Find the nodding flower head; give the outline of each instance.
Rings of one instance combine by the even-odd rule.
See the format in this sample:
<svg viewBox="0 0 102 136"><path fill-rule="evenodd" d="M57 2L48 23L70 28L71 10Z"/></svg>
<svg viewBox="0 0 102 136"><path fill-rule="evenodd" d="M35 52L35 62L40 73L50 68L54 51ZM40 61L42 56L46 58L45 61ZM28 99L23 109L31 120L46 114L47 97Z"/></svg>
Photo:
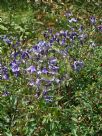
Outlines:
<svg viewBox="0 0 102 136"><path fill-rule="evenodd" d="M33 66L31 66L28 68L27 69L28 72L32 73L36 72L36 70L35 66L31 65Z"/></svg>
<svg viewBox="0 0 102 136"><path fill-rule="evenodd" d="M6 73L3 75L3 79L8 80L9 80L9 76L8 73Z"/></svg>
<svg viewBox="0 0 102 136"><path fill-rule="evenodd" d="M47 74L48 72L49 71L45 68L43 68L42 71L42 73Z"/></svg>
<svg viewBox="0 0 102 136"><path fill-rule="evenodd" d="M12 61L14 62L10 63L11 68L12 72L15 72L13 73L18 72L20 71L19 65L15 62L17 61Z"/></svg>

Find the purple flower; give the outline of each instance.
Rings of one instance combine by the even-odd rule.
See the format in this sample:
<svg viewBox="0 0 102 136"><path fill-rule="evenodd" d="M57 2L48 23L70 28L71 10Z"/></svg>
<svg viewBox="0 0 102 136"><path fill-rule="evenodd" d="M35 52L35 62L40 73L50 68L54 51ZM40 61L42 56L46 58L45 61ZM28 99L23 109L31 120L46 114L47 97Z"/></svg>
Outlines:
<svg viewBox="0 0 102 136"><path fill-rule="evenodd" d="M78 30L80 31L78 32L82 32L83 30L83 26L81 25Z"/></svg>
<svg viewBox="0 0 102 136"><path fill-rule="evenodd" d="M87 36L86 34L81 34L80 36L79 34L79 38L82 42Z"/></svg>
<svg viewBox="0 0 102 136"><path fill-rule="evenodd" d="M60 32L60 36L63 36L65 32L63 31L65 30L61 30Z"/></svg>
<svg viewBox="0 0 102 136"><path fill-rule="evenodd" d="M59 44L60 39L59 41L59 38L56 38L56 40Z"/></svg>
<svg viewBox="0 0 102 136"><path fill-rule="evenodd" d="M42 73L47 74L48 72L49 71L45 68L43 68L42 71Z"/></svg>
<svg viewBox="0 0 102 136"><path fill-rule="evenodd" d="M64 39L66 38L62 39L62 41L60 41L60 45L65 45L66 40Z"/></svg>
<svg viewBox="0 0 102 136"><path fill-rule="evenodd" d="M71 18L69 21L69 23L76 22L77 22L77 19L75 18Z"/></svg>
<svg viewBox="0 0 102 136"><path fill-rule="evenodd" d="M14 44L12 44L13 49L14 48L16 48L20 45L20 41L18 41Z"/></svg>
<svg viewBox="0 0 102 136"><path fill-rule="evenodd" d="M50 43L53 43L55 39L53 37L50 39Z"/></svg>
<svg viewBox="0 0 102 136"><path fill-rule="evenodd" d="M48 32L47 34L46 32L44 33L43 34L46 39L49 38Z"/></svg>
<svg viewBox="0 0 102 136"><path fill-rule="evenodd" d="M52 34L53 31L50 27L48 30L48 33Z"/></svg>
<svg viewBox="0 0 102 136"><path fill-rule="evenodd" d="M20 51L16 51L18 52L12 52L11 57L14 57L15 60L16 58L20 53Z"/></svg>
<svg viewBox="0 0 102 136"><path fill-rule="evenodd" d="M60 34L61 33L56 32L55 36L59 36Z"/></svg>
<svg viewBox="0 0 102 136"><path fill-rule="evenodd" d="M10 65L12 70L12 72L16 73L14 72L19 72L20 70L20 69L17 63L15 62L17 61L13 61Z"/></svg>
<svg viewBox="0 0 102 136"><path fill-rule="evenodd" d="M16 52L14 54L14 60L20 53L20 51Z"/></svg>
<svg viewBox="0 0 102 136"><path fill-rule="evenodd" d="M8 44L11 44L12 43L10 39L8 37L4 36L3 39L4 42Z"/></svg>
<svg viewBox="0 0 102 136"><path fill-rule="evenodd" d="M39 41L37 45L40 47L46 46L46 42L44 41Z"/></svg>
<svg viewBox="0 0 102 136"><path fill-rule="evenodd" d="M1 68L0 72L2 73L3 77L3 79L8 80L9 80L9 76L7 67L3 66L5 67Z"/></svg>
<svg viewBox="0 0 102 136"><path fill-rule="evenodd" d="M48 103L53 101L53 96L44 96L45 101Z"/></svg>
<svg viewBox="0 0 102 136"><path fill-rule="evenodd" d="M34 81L32 80L28 82L28 85L33 86L35 85Z"/></svg>
<svg viewBox="0 0 102 136"><path fill-rule="evenodd" d="M68 33L68 30L64 31L64 32L63 36L66 37L67 37Z"/></svg>
<svg viewBox="0 0 102 136"><path fill-rule="evenodd" d="M31 50L35 51L36 50L37 51L38 50L38 46L37 45L33 46L33 49Z"/></svg>
<svg viewBox="0 0 102 136"><path fill-rule="evenodd" d="M93 16L91 16L90 18L90 22L93 26L96 22L96 18Z"/></svg>
<svg viewBox="0 0 102 136"><path fill-rule="evenodd" d="M45 78L41 78L41 81L45 83L45 84L49 86L51 84L51 80Z"/></svg>
<svg viewBox="0 0 102 136"><path fill-rule="evenodd" d="M50 58L50 64L56 64L57 60L56 58Z"/></svg>
<svg viewBox="0 0 102 136"><path fill-rule="evenodd" d="M22 59L29 58L29 54L26 52L22 52Z"/></svg>
<svg viewBox="0 0 102 136"><path fill-rule="evenodd" d="M18 77L20 73L21 72L18 71L14 72L15 77Z"/></svg>
<svg viewBox="0 0 102 136"><path fill-rule="evenodd" d="M98 30L102 32L102 25L100 25L96 28L98 28Z"/></svg>
<svg viewBox="0 0 102 136"><path fill-rule="evenodd" d="M72 32L70 35L70 40L75 40L73 39L77 36L77 32Z"/></svg>
<svg viewBox="0 0 102 136"><path fill-rule="evenodd" d="M4 96L9 96L10 94L10 92L6 91L4 91L2 95L2 96L6 97Z"/></svg>
<svg viewBox="0 0 102 136"><path fill-rule="evenodd" d="M36 80L36 84L37 86L40 85L40 79L38 77Z"/></svg>
<svg viewBox="0 0 102 136"><path fill-rule="evenodd" d="M43 96L45 96L49 93L48 92L47 90L43 90Z"/></svg>
<svg viewBox="0 0 102 136"><path fill-rule="evenodd" d="M31 73L36 72L35 66L29 66L31 67L27 68L27 71Z"/></svg>
<svg viewBox="0 0 102 136"><path fill-rule="evenodd" d="M67 18L73 15L72 14L71 12L70 12L66 12L65 15Z"/></svg>
<svg viewBox="0 0 102 136"><path fill-rule="evenodd" d="M3 76L3 79L8 80L9 80L9 76L6 72Z"/></svg>
<svg viewBox="0 0 102 136"><path fill-rule="evenodd" d="M54 71L57 72L57 71L59 68L60 67L54 66L49 65L49 69Z"/></svg>
<svg viewBox="0 0 102 136"><path fill-rule="evenodd" d="M84 65L83 61L75 61L74 60L73 69L77 71L81 70L81 67L82 69Z"/></svg>

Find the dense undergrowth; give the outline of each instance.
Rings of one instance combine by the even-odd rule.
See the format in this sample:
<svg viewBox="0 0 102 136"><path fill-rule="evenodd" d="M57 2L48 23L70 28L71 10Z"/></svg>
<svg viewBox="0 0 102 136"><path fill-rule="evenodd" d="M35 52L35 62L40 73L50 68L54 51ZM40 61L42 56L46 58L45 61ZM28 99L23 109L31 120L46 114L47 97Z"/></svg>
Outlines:
<svg viewBox="0 0 102 136"><path fill-rule="evenodd" d="M76 1L72 3L67 1L57 2L37 3L29 2L24 5L21 3L23 9L19 8L15 3L5 1L5 2L1 4L0 19L0 135L3 136L101 136L102 132L102 56L102 37L101 39L102 31L101 2L86 2Z"/></svg>

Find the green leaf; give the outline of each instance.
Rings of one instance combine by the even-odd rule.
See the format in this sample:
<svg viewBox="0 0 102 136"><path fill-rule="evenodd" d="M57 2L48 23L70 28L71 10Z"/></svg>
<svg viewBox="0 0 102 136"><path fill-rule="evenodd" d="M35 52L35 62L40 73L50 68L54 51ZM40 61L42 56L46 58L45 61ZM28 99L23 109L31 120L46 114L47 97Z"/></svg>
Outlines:
<svg viewBox="0 0 102 136"><path fill-rule="evenodd" d="M8 30L5 26L1 25L0 24L0 29L3 30L7 31Z"/></svg>
<svg viewBox="0 0 102 136"><path fill-rule="evenodd" d="M13 136L11 133L5 132L6 136Z"/></svg>

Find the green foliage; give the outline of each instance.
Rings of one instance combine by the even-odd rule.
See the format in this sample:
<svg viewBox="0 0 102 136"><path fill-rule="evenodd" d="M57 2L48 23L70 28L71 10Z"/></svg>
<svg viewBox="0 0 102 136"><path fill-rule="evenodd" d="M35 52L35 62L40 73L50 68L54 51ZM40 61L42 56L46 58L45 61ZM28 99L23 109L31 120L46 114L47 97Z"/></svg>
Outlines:
<svg viewBox="0 0 102 136"><path fill-rule="evenodd" d="M25 7L23 2L27 1L8 1L2 1L2 5L10 12L6 13L5 11L0 20L0 36L7 35L14 44L9 44L1 39L0 40L0 63L7 66L9 70L10 80L5 80L0 78L0 135L5 136L101 136L102 132L102 69L102 54L101 39L98 39L98 35L102 35L102 32L97 29L97 26L102 22L99 16L101 12L100 9L100 2L92 1L94 2L78 1L70 2L66 5L67 1L61 3L61 2L56 1L52 3L44 3L42 4L37 2L35 6L33 2L27 4ZM36 78L36 74L29 75L21 73L18 78L14 76L10 68L9 64L11 60L10 55L14 50L11 45L16 45L16 38L18 38L20 42L21 47L17 45L17 50L21 49L22 50L30 49L34 45L40 40L45 40L41 32L45 30L50 26L54 29L54 33L61 30L67 30L71 32L71 29L74 28L76 32L80 25L83 25L84 29L84 33L87 35L82 45L75 37L75 42L71 43L69 39L66 43L66 47L70 47L70 43L74 48L68 48L68 55L60 55L60 51L64 51L65 46L60 46L57 42L53 45L47 57L55 57L58 59L58 63L59 69L57 77L62 80L60 84L52 83L50 87L50 93L53 97L53 102L47 102L42 98L43 93L41 90L44 84L43 82L40 89L40 93L37 99L35 96L36 95L35 90L37 89L29 85L28 84L28 80L33 77ZM77 17L79 22L77 24L73 22L69 23L65 16L60 14L64 14L63 8L67 8L72 10L73 16ZM78 71L73 70L72 65L75 60L83 60L84 64L83 68ZM97 22L95 26L89 23L89 16L93 15L93 11L95 11ZM22 10L17 12L14 8L19 6L24 7L27 11ZM21 72L28 64L23 63L21 68ZM47 61L42 54L43 63L45 65ZM51 78L47 75L41 75L45 78ZM50 6L54 4L57 8L54 9ZM4 17L4 13L5 14L9 16L6 18ZM38 17L41 13L45 15ZM95 42L95 47L91 44ZM33 62L30 64L35 64L38 62ZM48 23L52 23L51 25ZM27 57L25 60L27 61ZM1 71L1 65L0 66Z"/></svg>

